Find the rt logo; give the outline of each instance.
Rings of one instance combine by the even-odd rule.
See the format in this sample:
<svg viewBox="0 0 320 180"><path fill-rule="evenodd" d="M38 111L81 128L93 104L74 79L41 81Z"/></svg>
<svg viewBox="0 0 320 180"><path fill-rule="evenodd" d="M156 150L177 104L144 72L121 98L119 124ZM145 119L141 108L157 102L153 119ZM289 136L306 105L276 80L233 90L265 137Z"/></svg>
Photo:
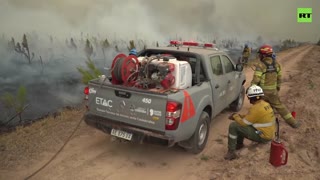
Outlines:
<svg viewBox="0 0 320 180"><path fill-rule="evenodd" d="M312 8L297 8L297 22L300 23L311 23L312 21Z"/></svg>

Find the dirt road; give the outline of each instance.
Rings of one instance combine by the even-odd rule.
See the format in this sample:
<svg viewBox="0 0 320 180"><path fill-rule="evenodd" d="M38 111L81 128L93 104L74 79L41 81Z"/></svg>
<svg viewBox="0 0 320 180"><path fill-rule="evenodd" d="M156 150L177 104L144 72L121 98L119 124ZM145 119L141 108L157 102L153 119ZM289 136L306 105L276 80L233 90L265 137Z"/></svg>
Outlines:
<svg viewBox="0 0 320 180"><path fill-rule="evenodd" d="M319 122L315 128L319 129L311 129L307 123L312 120L312 116L319 117L314 114L304 117L302 127L296 131L284 123L281 123L282 138L289 150L289 160L288 165L275 169L268 162L270 145L257 145L245 140L246 148L240 151L240 158L230 162L226 162L223 157L227 150L227 131L230 121L226 118L231 112L225 111L217 116L212 124L209 139L206 149L199 155L190 154L177 147L171 148L155 145L112 142L110 136L82 124L80 129L58 157L42 171L31 179L103 179L118 180L129 179L133 180L148 179L179 179L183 180L212 179L257 179L266 179L275 178L280 179L292 177L294 179L303 177L309 179L315 179L320 176L319 171L320 157L319 159L320 147L319 142L308 143L308 147L299 146L295 139L301 141L303 135L308 131L313 135L319 131L320 127ZM81 116L83 111L75 110L64 111L57 119L50 118L33 126L22 129L0 138L0 170L0 179L23 179L39 168L58 150ZM305 102L299 106L292 96L305 91L301 87L299 91L290 91L290 89L301 86L304 81L300 78L306 78L297 68L305 61L303 68L312 68L306 65L320 56L320 48L308 45L278 53L278 60L283 66L284 83L280 93L290 109L295 108L298 114L304 111L311 112L317 107L301 110L311 104ZM245 71L247 78L246 87L251 80L253 71L248 67ZM319 96L311 90L309 95L300 95L300 99ZM247 99L242 112L246 111L249 106ZM313 90L320 89L313 80ZM319 98L313 98L315 105L320 103ZM319 73L318 69L312 69L313 73Z"/></svg>

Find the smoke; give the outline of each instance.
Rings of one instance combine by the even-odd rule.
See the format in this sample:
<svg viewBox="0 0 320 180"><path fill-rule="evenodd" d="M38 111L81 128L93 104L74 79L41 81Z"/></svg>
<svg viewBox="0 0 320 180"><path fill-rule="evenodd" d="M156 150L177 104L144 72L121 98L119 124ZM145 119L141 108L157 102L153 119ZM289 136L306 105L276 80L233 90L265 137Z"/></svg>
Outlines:
<svg viewBox="0 0 320 180"><path fill-rule="evenodd" d="M83 66L86 59L83 49L85 39L89 38L93 43L93 35L100 41L108 38L112 45L118 44L122 51L126 51L128 40L143 41L149 45L154 45L156 41L165 44L170 39L180 38L184 39L210 41L216 39L220 42L225 39L236 39L240 42L247 41L255 41L258 36L262 36L265 42L273 42L289 38L301 41L315 41L320 37L318 29L320 25L319 17L320 7L320 1L316 0L303 1L299 0L283 1L270 0L265 2L253 0L231 1L215 0L90 0L0 0L0 7L0 58L0 96L7 92L15 93L20 84L26 86L28 93L28 101L31 105L24 115L28 120L52 111L64 105L73 105L81 102L83 85L79 82L81 78L75 67ZM12 37L21 42L23 33L27 33L30 49L35 55L31 66L23 55L7 50L7 43ZM100 47L94 45L94 51L93 59L104 73L103 67L109 66L116 53L112 48L103 54ZM313 23L301 24L296 22L296 11L297 7L313 7ZM74 38L78 48L74 51L67 47L66 38L70 44L70 38ZM2 113L0 120L5 119ZM0 104L1 113L3 108ZM41 64L40 55L43 61Z"/></svg>
<svg viewBox="0 0 320 180"><path fill-rule="evenodd" d="M288 38L292 38L301 41L314 41L319 35L318 27L320 27L320 21L318 20L320 9L320 2L316 0L301 1L299 0L293 0L289 3L285 1L270 0L264 2L252 0L233 1L213 0L190 0L186 1L178 0L174 1L168 0L120 0L50 0L46 1L36 0L8 0L3 2L0 7L0 21L2 26L1 30L3 33L18 34L25 32L35 31L60 36L68 36L83 32L108 36L130 38L138 36L145 39L152 40L166 39L177 36L188 38L203 38L215 36L216 37L226 38L235 37L241 40L253 40L259 35L271 40L276 40ZM296 9L299 7L313 7L313 23L305 24L298 24L296 18Z"/></svg>

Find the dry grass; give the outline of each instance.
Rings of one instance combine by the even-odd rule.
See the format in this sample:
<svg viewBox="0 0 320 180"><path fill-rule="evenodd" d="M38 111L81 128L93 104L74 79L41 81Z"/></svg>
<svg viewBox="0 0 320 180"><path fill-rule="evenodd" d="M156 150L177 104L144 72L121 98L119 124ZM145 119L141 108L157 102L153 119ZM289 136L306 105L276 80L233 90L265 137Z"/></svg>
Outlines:
<svg viewBox="0 0 320 180"><path fill-rule="evenodd" d="M16 167L20 165L24 165L28 163L31 159L34 160L40 158L41 152L56 152L58 148L62 145L65 140L71 133L74 128L81 118L83 114L82 110L66 110L61 112L61 114L55 118L51 116L26 127L18 127L16 131L0 136L0 157L1 161L0 166L1 169L6 169Z"/></svg>

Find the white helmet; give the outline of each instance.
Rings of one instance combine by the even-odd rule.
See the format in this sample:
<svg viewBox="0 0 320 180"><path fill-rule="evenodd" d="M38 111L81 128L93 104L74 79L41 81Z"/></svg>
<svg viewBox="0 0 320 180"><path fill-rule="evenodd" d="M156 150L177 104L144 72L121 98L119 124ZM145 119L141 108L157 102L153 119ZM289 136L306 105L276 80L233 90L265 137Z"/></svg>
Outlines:
<svg viewBox="0 0 320 180"><path fill-rule="evenodd" d="M264 93L261 87L256 85L254 85L250 86L247 90L247 94L248 98L256 97L260 96L264 96Z"/></svg>

